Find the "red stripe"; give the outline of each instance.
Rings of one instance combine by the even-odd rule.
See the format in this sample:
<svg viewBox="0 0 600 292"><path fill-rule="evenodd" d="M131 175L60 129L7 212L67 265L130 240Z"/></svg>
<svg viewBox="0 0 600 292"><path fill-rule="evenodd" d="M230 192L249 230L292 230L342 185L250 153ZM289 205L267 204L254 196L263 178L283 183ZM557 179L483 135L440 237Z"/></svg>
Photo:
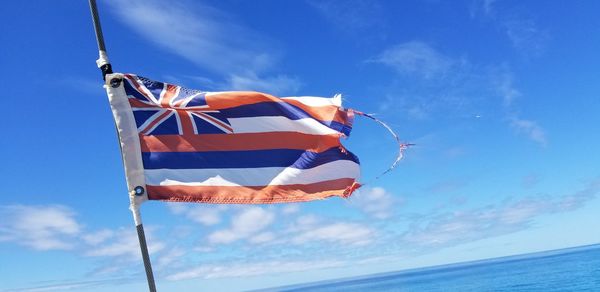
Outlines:
<svg viewBox="0 0 600 292"><path fill-rule="evenodd" d="M262 102L283 102L291 104L300 108L317 120L326 121L335 121L346 124L348 119L347 112L342 110L337 106L333 105L327 106L308 106L296 100L285 99L285 100L278 98L274 96L258 92L236 91L226 92L213 93L206 96L207 103L212 110L216 110L235 107L243 105L254 104Z"/></svg>
<svg viewBox="0 0 600 292"><path fill-rule="evenodd" d="M165 135L153 136L139 135L142 152L188 152L211 151L228 151L251 150L280 149L304 149L315 152L322 152L333 147L340 147L339 135L334 134L328 135L314 135L295 132L273 132L268 133L252 133L230 134L212 134L190 135Z"/></svg>
<svg viewBox="0 0 600 292"><path fill-rule="evenodd" d="M348 112L343 110L336 106L324 106L312 107L295 100L283 100L275 98L271 100L263 98L249 98L241 102L235 101L224 101L221 99L233 98L231 93L221 94L221 93L211 99L210 107L203 110L216 110L238 106L246 104L251 104L268 101L275 102L285 102L291 104L300 108L314 118L321 121L336 121L345 124L349 124ZM134 108L147 108L158 107L158 105L149 105L133 98L129 98L130 105ZM186 110L193 111L196 109L186 109Z"/></svg>
<svg viewBox="0 0 600 292"><path fill-rule="evenodd" d="M250 204L280 203L293 202L301 202L327 198L333 196L348 197L354 189L355 179L345 178L310 184L283 185L267 186L250 186L246 187L240 186L159 186L147 185L148 199L153 200L177 201L211 203L227 203Z"/></svg>

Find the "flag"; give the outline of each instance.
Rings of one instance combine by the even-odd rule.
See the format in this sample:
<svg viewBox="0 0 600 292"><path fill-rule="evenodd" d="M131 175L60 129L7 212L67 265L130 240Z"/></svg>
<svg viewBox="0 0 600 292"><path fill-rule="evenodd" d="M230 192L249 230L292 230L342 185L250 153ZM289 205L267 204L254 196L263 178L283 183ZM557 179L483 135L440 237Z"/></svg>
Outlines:
<svg viewBox="0 0 600 292"><path fill-rule="evenodd" d="M353 111L342 107L340 94L330 98L308 96L279 98L269 94L247 91L209 92L184 88L173 84L154 81L136 75L115 73L106 76L106 88L119 135L129 190L136 190L138 201L155 200L218 203L254 204L310 201L335 196L348 197L357 186L360 173L358 158L341 144L340 138L349 136L352 127Z"/></svg>

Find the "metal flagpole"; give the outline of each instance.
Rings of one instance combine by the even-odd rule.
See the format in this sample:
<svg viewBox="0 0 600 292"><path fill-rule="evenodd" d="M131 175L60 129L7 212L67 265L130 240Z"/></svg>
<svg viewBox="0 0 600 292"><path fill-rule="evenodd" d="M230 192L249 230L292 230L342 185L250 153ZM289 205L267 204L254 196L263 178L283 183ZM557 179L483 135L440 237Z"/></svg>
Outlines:
<svg viewBox="0 0 600 292"><path fill-rule="evenodd" d="M140 212L139 204L136 203L136 196L143 195L144 189L140 187L136 187L134 190L130 190L129 197L130 195L130 210L132 211L136 228L146 274L149 288L149 291L156 292L156 288L152 269L147 246L145 235ZM112 68L107 55L103 36L98 13L96 2L95 0L89 0L90 9L92 14L93 23L95 31L99 52L99 57L96 62L98 67L102 72L103 79L105 80L107 74L113 73ZM116 135L119 135L118 130Z"/></svg>
<svg viewBox="0 0 600 292"><path fill-rule="evenodd" d="M106 74L110 74L113 73L111 65L107 55L104 40L97 9L96 0L89 0L90 9L92 14L92 18L96 36L97 43L99 51L99 58L96 62L98 67L102 70L103 79L105 79Z"/></svg>

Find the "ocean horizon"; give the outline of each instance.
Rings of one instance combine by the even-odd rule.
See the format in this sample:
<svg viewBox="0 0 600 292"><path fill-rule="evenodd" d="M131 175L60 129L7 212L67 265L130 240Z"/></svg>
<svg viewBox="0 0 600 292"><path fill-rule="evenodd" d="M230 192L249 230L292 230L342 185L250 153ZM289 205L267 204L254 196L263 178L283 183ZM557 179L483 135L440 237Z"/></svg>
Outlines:
<svg viewBox="0 0 600 292"><path fill-rule="evenodd" d="M387 291L600 291L600 243L561 249L454 263L357 276L260 289L253 292L292 291Z"/></svg>

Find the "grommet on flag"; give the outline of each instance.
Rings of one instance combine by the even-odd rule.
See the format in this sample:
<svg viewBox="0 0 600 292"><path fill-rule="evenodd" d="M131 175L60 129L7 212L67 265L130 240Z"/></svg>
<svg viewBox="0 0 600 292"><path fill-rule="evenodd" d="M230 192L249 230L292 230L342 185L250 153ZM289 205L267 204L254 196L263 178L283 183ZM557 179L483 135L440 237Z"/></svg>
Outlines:
<svg viewBox="0 0 600 292"><path fill-rule="evenodd" d="M110 85L112 88L116 88L120 86L122 79L120 78L114 78L110 80Z"/></svg>
<svg viewBox="0 0 600 292"><path fill-rule="evenodd" d="M141 186L136 186L134 189L135 195L138 196L142 196L145 192L144 188Z"/></svg>

